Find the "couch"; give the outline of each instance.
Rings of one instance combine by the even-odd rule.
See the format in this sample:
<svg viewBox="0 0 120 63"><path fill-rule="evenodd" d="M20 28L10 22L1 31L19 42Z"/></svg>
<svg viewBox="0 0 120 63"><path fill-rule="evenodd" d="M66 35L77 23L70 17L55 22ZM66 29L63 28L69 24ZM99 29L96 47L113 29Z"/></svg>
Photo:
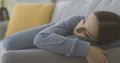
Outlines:
<svg viewBox="0 0 120 63"><path fill-rule="evenodd" d="M51 22L57 22L66 18L70 16L77 15L79 15L86 16L95 11L103 10L107 11L111 11L116 13L120 15L120 8L119 3L120 5L120 0L11 0L8 4L8 5L10 9L9 8L9 12L10 16L12 14L11 11L12 6L13 8L14 3L20 2L29 3L46 3L51 2L56 3L56 5L53 13L52 16ZM88 63L85 58L79 57L67 57L63 55L52 52L46 51L48 50L38 49L31 49L17 50L7 51L2 47L1 46L0 48L0 55L2 58L0 59L2 59L1 63ZM120 59L119 61L120 55L120 47L114 47L116 48L107 49L108 53L109 52L107 56L106 54L107 60L108 58L109 63L120 63ZM0 37L1 41L3 40L2 39L4 35L7 28L7 26L8 22L4 21L6 22L1 22L0 25ZM2 46L2 41L1 43L0 41L1 44L0 45Z"/></svg>

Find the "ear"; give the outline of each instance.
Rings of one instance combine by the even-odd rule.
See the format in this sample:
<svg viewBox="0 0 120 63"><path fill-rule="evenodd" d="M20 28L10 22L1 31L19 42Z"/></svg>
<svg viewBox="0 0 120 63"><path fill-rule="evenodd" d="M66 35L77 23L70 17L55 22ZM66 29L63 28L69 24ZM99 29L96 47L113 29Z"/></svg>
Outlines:
<svg viewBox="0 0 120 63"><path fill-rule="evenodd" d="M74 28L73 33L75 35L79 36L80 32L78 32L79 30L78 29L80 28Z"/></svg>
<svg viewBox="0 0 120 63"><path fill-rule="evenodd" d="M73 31L73 35L74 34L79 36L79 32L80 26L81 28L80 21L76 26Z"/></svg>

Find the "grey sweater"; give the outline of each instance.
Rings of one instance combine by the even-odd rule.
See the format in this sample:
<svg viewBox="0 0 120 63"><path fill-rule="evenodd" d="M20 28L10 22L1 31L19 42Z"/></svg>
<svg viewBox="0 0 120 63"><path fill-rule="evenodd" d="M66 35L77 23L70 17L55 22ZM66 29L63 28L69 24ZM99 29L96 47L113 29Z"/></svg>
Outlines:
<svg viewBox="0 0 120 63"><path fill-rule="evenodd" d="M34 39L34 43L37 47L51 51L57 53L64 54L66 56L80 56L87 57L90 44L89 42L81 40L81 38L80 40L78 36L77 38L77 36L73 38L68 37L66 36L73 35L73 31L75 27L84 17L80 16L73 16L71 17L70 17L53 25L54 26L51 26L39 32Z"/></svg>

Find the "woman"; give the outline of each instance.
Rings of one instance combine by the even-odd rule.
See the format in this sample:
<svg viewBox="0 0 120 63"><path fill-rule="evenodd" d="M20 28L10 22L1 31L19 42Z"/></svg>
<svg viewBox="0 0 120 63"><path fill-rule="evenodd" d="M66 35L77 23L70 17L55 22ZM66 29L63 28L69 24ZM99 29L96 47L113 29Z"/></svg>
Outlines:
<svg viewBox="0 0 120 63"><path fill-rule="evenodd" d="M32 29L20 32L17 33L12 35L5 39L4 46L7 50L21 49L30 48L37 46L39 48L45 49L50 51L66 55L67 56L81 56L86 57L91 53L95 53L93 52L88 52L90 51L98 49L103 53L104 53L104 51L94 46L90 45L90 43L94 43L94 45L101 44L99 45L109 44L119 39L120 33L120 29L119 31L120 25L120 17L116 14L111 12L105 11L99 11L92 14L87 17L77 16L73 16L69 18L64 20L57 23L52 23L41 26L37 28ZM20 35L22 36L19 36ZM71 36L72 35L74 36Z"/></svg>
<svg viewBox="0 0 120 63"><path fill-rule="evenodd" d="M47 28L38 33L36 37L35 38L34 43L37 47L45 49L59 53L65 54L67 56L72 56L76 55L78 56L82 56L86 57L88 53L88 51L90 44L89 42L85 42L84 40L90 41L91 42L95 42L97 44L103 44L101 45L109 44L119 39L120 35L120 29L119 31L120 25L120 17L117 15L111 12L101 11L97 12L96 12L92 14L85 18L80 16L77 16L71 17L50 27ZM71 38L69 38L65 36L71 35L74 34L79 37Z"/></svg>

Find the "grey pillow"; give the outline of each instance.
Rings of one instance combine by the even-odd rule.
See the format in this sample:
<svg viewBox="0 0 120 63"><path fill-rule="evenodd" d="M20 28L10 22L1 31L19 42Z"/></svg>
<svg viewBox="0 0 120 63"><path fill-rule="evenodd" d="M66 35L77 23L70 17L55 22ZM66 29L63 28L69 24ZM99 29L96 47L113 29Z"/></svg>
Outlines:
<svg viewBox="0 0 120 63"><path fill-rule="evenodd" d="M114 47L116 48L112 48L107 50L108 52L108 54L106 54L107 60L108 58L109 63L120 63L120 47Z"/></svg>
<svg viewBox="0 0 120 63"><path fill-rule="evenodd" d="M106 45L98 45L98 47L105 49L115 48L116 47L120 47L120 40L118 40L110 44Z"/></svg>

